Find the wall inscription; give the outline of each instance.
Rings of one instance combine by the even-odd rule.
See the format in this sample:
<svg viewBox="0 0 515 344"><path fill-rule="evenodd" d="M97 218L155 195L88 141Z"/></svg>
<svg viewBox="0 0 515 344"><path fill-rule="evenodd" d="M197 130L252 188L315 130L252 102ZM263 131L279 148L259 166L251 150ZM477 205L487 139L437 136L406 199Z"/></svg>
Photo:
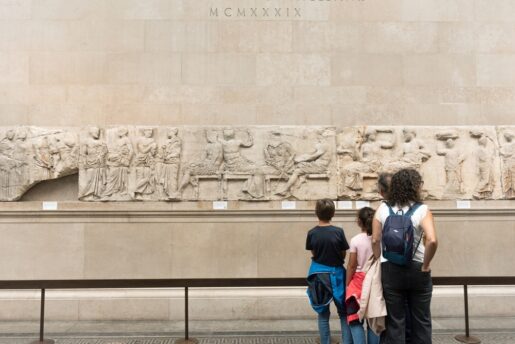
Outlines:
<svg viewBox="0 0 515 344"><path fill-rule="evenodd" d="M402 168L416 168L424 177L424 197L428 199L515 199L515 127L400 127L358 126L354 127L296 126L205 127L117 126L104 128L94 126L85 128L0 127L0 201L16 201L32 186L39 182L72 174L79 173L79 199L83 201L161 201L232 200L258 201L281 200L314 200L324 197L345 200L364 199L373 200L379 198L376 185L379 173L393 173Z"/></svg>

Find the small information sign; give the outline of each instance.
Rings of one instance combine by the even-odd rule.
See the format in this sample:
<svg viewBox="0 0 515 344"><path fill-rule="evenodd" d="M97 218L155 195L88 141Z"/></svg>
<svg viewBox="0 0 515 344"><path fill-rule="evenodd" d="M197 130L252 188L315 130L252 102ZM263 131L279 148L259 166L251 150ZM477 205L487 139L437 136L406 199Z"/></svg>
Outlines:
<svg viewBox="0 0 515 344"><path fill-rule="evenodd" d="M366 207L370 207L370 202L368 201L356 201L355 204L356 205L356 209L360 209Z"/></svg>
<svg viewBox="0 0 515 344"><path fill-rule="evenodd" d="M58 210L58 202L52 201L46 201L42 202L42 210L47 211L53 211Z"/></svg>
<svg viewBox="0 0 515 344"><path fill-rule="evenodd" d="M352 201L337 201L337 208L340 209L352 209Z"/></svg>
<svg viewBox="0 0 515 344"><path fill-rule="evenodd" d="M471 204L470 200L458 200L457 199L456 204L457 209L469 209L471 208Z"/></svg>
<svg viewBox="0 0 515 344"><path fill-rule="evenodd" d="M213 201L213 209L216 210L224 210L228 209L228 202L226 201Z"/></svg>
<svg viewBox="0 0 515 344"><path fill-rule="evenodd" d="M294 201L282 201L281 206L283 210L291 210L296 209L296 202Z"/></svg>

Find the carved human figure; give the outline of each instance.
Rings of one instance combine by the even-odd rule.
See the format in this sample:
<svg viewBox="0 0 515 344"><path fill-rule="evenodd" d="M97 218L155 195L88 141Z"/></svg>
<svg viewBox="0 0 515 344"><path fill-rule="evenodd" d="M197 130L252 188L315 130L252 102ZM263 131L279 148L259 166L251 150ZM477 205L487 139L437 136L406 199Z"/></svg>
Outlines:
<svg viewBox="0 0 515 344"><path fill-rule="evenodd" d="M126 127L117 128L115 140L108 145L108 153L106 158L106 162L108 167L107 172L107 177L106 188L104 194L107 197L120 196L125 197L129 195L129 168L134 151L131 142L128 137L128 131Z"/></svg>
<svg viewBox="0 0 515 344"><path fill-rule="evenodd" d="M264 197L264 176L261 168L256 167L254 163L246 158L241 153L241 147L247 148L253 146L253 137L247 129L243 139L237 138L235 130L231 128L227 128L223 130L223 137L221 140L222 148L223 152L224 172L250 174L249 178L245 182L241 190L242 197L252 199L259 199Z"/></svg>
<svg viewBox="0 0 515 344"><path fill-rule="evenodd" d="M34 168L32 171L31 176L32 182L43 180L46 180L52 178L54 167L53 162L53 149L52 149L49 141L49 137L45 135L35 142L33 146L34 157Z"/></svg>
<svg viewBox="0 0 515 344"><path fill-rule="evenodd" d="M198 182L196 176L205 175L219 175L221 172L221 167L223 160L223 152L222 145L218 140L218 133L213 130L205 130L205 134L207 143L199 161L189 164L184 170L178 190L180 194L190 184L196 186Z"/></svg>
<svg viewBox="0 0 515 344"><path fill-rule="evenodd" d="M471 133L473 137L477 137L478 141L478 146L475 152L478 181L474 190L473 197L476 199L482 199L491 198L493 191L495 182L494 181L493 164L494 154L488 147L488 138L485 134L475 135Z"/></svg>
<svg viewBox="0 0 515 344"><path fill-rule="evenodd" d="M27 141L27 133L25 129L20 129L16 134L16 143L14 149L14 159L17 165L16 172L16 181L14 184L18 186L26 186L30 185L30 178L29 157L31 156L30 149L30 145Z"/></svg>
<svg viewBox="0 0 515 344"><path fill-rule="evenodd" d="M281 176L287 176L293 172L295 154L292 145L288 142L283 140L281 136L281 132L277 130L273 130L270 135L270 139L264 149L265 164L272 168L271 173L280 175Z"/></svg>
<svg viewBox="0 0 515 344"><path fill-rule="evenodd" d="M81 144L80 153L80 163L81 177L79 191L79 198L83 200L92 200L99 199L103 196L107 180L106 171L106 158L108 151L107 146L101 138L101 130L97 127L91 127L88 132L88 138Z"/></svg>
<svg viewBox="0 0 515 344"><path fill-rule="evenodd" d="M417 138L415 130L411 129L403 129L403 142L402 146L403 150L403 154L401 160L409 167L417 169L421 167L422 163L426 161L431 157L431 153L426 149L425 144L421 140Z"/></svg>
<svg viewBox="0 0 515 344"><path fill-rule="evenodd" d="M178 135L178 128L173 128L168 130L167 134L167 138L164 144L159 148L160 165L158 183L163 193L169 199L179 199L179 194L177 189L178 179L178 173L180 165L182 146L182 142Z"/></svg>
<svg viewBox="0 0 515 344"><path fill-rule="evenodd" d="M515 199L515 143L514 139L515 137L515 133L509 130L505 130L502 135L503 135L505 141L502 145L500 149L500 154L502 158L503 163L502 184L504 194L506 199Z"/></svg>
<svg viewBox="0 0 515 344"><path fill-rule="evenodd" d="M327 173L328 167L332 160L330 145L326 142L323 131L320 131L317 136L317 140L315 145L315 149L310 153L298 155L294 159L295 166L292 174L284 186L276 191L275 194L286 197L290 195L292 186L302 177L308 174L322 174Z"/></svg>
<svg viewBox="0 0 515 344"><path fill-rule="evenodd" d="M5 135L5 136L0 142L0 200L12 200L15 196L14 184L16 181L16 171L17 163L14 156L15 148L15 134L14 130L8 130Z"/></svg>
<svg viewBox="0 0 515 344"><path fill-rule="evenodd" d="M384 164L385 156L384 158L385 150L393 148L395 144L395 137L392 129L384 129L380 131L389 134L389 140L377 140L377 138L379 131L375 129L368 129L365 133L361 145L358 139L356 144L361 146L358 151L340 151L340 155L350 153L354 161L343 168L344 187L352 191L359 191L363 190L363 173L371 173L375 174L380 172Z"/></svg>
<svg viewBox="0 0 515 344"><path fill-rule="evenodd" d="M463 187L462 166L466 156L455 146L455 138L447 138L445 141L445 147L437 147L437 154L445 157L444 164L445 164L446 182L444 192L444 196L449 197L456 197L464 193Z"/></svg>
<svg viewBox="0 0 515 344"><path fill-rule="evenodd" d="M247 172L254 168L253 162L244 157L241 153L241 147L248 148L253 146L253 138L247 129L244 139L236 138L236 134L235 129L227 128L223 130L223 137L221 141L223 151L224 171L233 172Z"/></svg>
<svg viewBox="0 0 515 344"><path fill-rule="evenodd" d="M141 131L143 135L138 138L136 145L136 153L135 157L136 175L136 186L132 196L136 199L144 199L150 197L156 190L156 185L155 162L157 151L157 144L153 136L155 131L151 128L146 128Z"/></svg>
<svg viewBox="0 0 515 344"><path fill-rule="evenodd" d="M55 170L58 175L68 174L69 173L77 168L79 152L79 147L77 143L77 138L74 134L70 133L64 133L56 138L56 147L57 153L59 157L58 161L55 165Z"/></svg>

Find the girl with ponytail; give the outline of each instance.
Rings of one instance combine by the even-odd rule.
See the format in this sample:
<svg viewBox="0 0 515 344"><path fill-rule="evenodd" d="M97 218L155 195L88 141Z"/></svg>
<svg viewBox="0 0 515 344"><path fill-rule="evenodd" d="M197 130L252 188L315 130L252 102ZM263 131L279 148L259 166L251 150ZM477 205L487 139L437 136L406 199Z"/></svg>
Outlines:
<svg viewBox="0 0 515 344"><path fill-rule="evenodd" d="M361 293L361 289L365 275L364 267L369 258L373 255L372 246L372 226L375 210L369 207L364 207L359 210L357 217L357 223L361 230L361 233L353 237L350 242L350 255L347 269L346 282L347 289L346 290L347 319L349 326L352 339L349 343L358 344L375 344L379 343L379 337L374 334L370 329L367 332L367 336L366 340L363 324L359 320L357 313L359 309L359 301Z"/></svg>

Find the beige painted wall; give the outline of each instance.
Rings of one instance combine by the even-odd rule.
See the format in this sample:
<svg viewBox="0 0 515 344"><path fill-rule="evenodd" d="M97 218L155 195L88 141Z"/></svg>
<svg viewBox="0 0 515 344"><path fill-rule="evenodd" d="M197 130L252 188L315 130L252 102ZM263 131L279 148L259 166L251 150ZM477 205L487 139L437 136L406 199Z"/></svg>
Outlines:
<svg viewBox="0 0 515 344"><path fill-rule="evenodd" d="M513 124L515 115L515 2L508 0L355 0L351 1L263 0L0 0L0 114L3 125L168 124L330 124L341 125L364 124ZM257 19L249 13L252 7L258 8ZM263 16L262 7L269 8L270 17ZM280 8L281 16L275 17L275 8ZM212 16L212 9L218 9L218 17Z"/></svg>

